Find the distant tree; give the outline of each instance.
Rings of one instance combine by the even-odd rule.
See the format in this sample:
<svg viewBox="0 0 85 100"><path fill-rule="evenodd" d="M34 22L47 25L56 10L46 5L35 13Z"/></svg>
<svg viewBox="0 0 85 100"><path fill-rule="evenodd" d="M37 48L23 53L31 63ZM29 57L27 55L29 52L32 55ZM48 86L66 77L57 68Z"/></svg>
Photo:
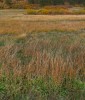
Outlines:
<svg viewBox="0 0 85 100"><path fill-rule="evenodd" d="M46 5L47 4L47 0L39 0L39 4L42 6Z"/></svg>
<svg viewBox="0 0 85 100"><path fill-rule="evenodd" d="M83 4L84 6L85 4L85 0L79 0L79 3Z"/></svg>
<svg viewBox="0 0 85 100"><path fill-rule="evenodd" d="M69 3L72 4L85 4L85 0L69 0Z"/></svg>
<svg viewBox="0 0 85 100"><path fill-rule="evenodd" d="M53 5L64 4L64 0L52 0Z"/></svg>
<svg viewBox="0 0 85 100"><path fill-rule="evenodd" d="M33 0L29 0L27 1L31 4L34 4L36 2Z"/></svg>
<svg viewBox="0 0 85 100"><path fill-rule="evenodd" d="M13 0L5 0L5 2L7 5L11 5L12 1Z"/></svg>
<svg viewBox="0 0 85 100"><path fill-rule="evenodd" d="M62 5L60 4L65 4L65 3L74 5L75 4L85 4L85 0L27 0L29 3L34 4L40 4L42 6L51 4L49 5L60 5L58 4ZM9 1L11 0L6 0Z"/></svg>

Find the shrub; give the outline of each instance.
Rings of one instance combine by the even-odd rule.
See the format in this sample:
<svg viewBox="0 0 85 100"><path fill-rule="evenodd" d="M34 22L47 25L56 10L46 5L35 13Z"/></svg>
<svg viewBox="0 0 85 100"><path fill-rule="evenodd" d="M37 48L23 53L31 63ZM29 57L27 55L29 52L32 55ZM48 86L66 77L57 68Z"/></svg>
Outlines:
<svg viewBox="0 0 85 100"><path fill-rule="evenodd" d="M27 10L27 14L35 14L33 15L37 14L41 15L39 14L43 15L46 14L44 15L54 14L52 15L61 14L69 14L69 13L68 9L59 8L55 9L43 9L45 8L37 10L33 9L29 9Z"/></svg>
<svg viewBox="0 0 85 100"><path fill-rule="evenodd" d="M72 13L77 14L85 14L85 9L83 9L81 10L75 11Z"/></svg>
<svg viewBox="0 0 85 100"><path fill-rule="evenodd" d="M27 10L27 14L32 14L36 15L34 14L41 15L47 15L51 14L51 15L64 14L85 14L85 9L73 10L69 10L68 8L60 7L52 7L52 8L48 6L49 7L45 7L41 9L29 9Z"/></svg>
<svg viewBox="0 0 85 100"><path fill-rule="evenodd" d="M9 8L9 6L7 4L3 3L0 2L0 9Z"/></svg>
<svg viewBox="0 0 85 100"><path fill-rule="evenodd" d="M14 3L12 4L12 8L17 8L15 9L19 8L17 9L23 9L28 8L28 4L22 1L20 2Z"/></svg>
<svg viewBox="0 0 85 100"><path fill-rule="evenodd" d="M41 10L38 10L37 14L42 14L40 15L44 14L42 15L46 14L44 15L51 14L51 10L43 9L39 9Z"/></svg>
<svg viewBox="0 0 85 100"><path fill-rule="evenodd" d="M26 8L29 9L39 9L40 8L38 4L27 4Z"/></svg>
<svg viewBox="0 0 85 100"><path fill-rule="evenodd" d="M12 0L5 0L5 3L10 6L12 2Z"/></svg>
<svg viewBox="0 0 85 100"><path fill-rule="evenodd" d="M32 9L28 9L27 11L27 15L28 14L36 15L37 14L37 10Z"/></svg>
<svg viewBox="0 0 85 100"><path fill-rule="evenodd" d="M51 10L52 14L68 14L69 13L68 9L58 8L54 10Z"/></svg>
<svg viewBox="0 0 85 100"><path fill-rule="evenodd" d="M39 8L39 5L37 4L29 4L23 1L18 1L20 2L14 3L12 4L12 8L21 9L35 9Z"/></svg>

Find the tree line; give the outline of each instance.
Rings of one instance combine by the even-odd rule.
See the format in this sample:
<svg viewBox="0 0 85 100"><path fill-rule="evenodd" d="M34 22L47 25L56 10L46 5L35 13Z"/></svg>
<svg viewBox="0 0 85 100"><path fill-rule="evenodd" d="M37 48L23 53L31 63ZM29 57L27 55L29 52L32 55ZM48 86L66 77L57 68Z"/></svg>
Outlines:
<svg viewBox="0 0 85 100"><path fill-rule="evenodd" d="M71 4L72 5L77 4L81 4L85 5L85 0L24 0L31 4L40 4L41 6L48 5L61 5L67 3ZM14 0L6 0L4 1L8 4L12 4L10 3ZM15 0L17 1L19 0Z"/></svg>
<svg viewBox="0 0 85 100"><path fill-rule="evenodd" d="M85 4L85 0L28 0L29 3L34 4L47 5L61 5L67 3L72 4L70 5L79 4Z"/></svg>

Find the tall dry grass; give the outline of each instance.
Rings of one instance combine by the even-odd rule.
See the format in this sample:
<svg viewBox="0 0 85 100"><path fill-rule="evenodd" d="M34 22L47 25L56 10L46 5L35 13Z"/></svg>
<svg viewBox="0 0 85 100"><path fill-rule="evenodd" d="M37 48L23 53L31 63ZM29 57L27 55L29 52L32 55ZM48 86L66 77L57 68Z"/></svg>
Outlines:
<svg viewBox="0 0 85 100"><path fill-rule="evenodd" d="M20 13L21 14L15 16L11 14L6 15L4 14L0 16L0 100L63 100L84 100L85 94L85 24L84 22L85 18L83 14L83 16L52 16L30 16L26 15L28 16L23 15Z"/></svg>
<svg viewBox="0 0 85 100"><path fill-rule="evenodd" d="M12 33L23 34L29 32L27 33L33 32L50 31L56 30L67 31L75 31L84 30L85 28L85 15L54 15L56 16L50 15L26 15L22 14L24 13L24 10L6 10L2 11L1 9L0 14L0 34L5 33Z"/></svg>
<svg viewBox="0 0 85 100"><path fill-rule="evenodd" d="M44 32L48 31L46 32L58 30L63 31L75 31L84 30L85 28L85 22L83 21L63 21L65 20L61 21L54 21L56 20L52 21L47 20L49 21L27 21L13 20L9 21L11 20L6 21L2 20L1 22L0 20L0 34L5 33L16 33L14 34L18 33L16 34L21 34L29 32L29 33L32 32L41 32L46 31Z"/></svg>
<svg viewBox="0 0 85 100"><path fill-rule="evenodd" d="M33 33L26 36L27 37L19 37L18 39L12 35L6 35L8 34L1 35L0 39L0 43L5 42L3 43L5 44L0 46L0 78L2 85L3 83L4 89L2 86L1 90L2 94L2 98L8 98L11 100L15 98L18 100L17 94L20 98L21 95L25 95L25 97L30 97L32 99L31 95L33 95L35 100L37 100L36 98L40 98L39 100L49 98L48 100L52 100L53 97L50 97L53 95L55 100L59 98L61 99L62 97L67 100L77 99L78 97L78 100L82 99L83 100L84 99L85 83L85 36L83 36L83 33L78 33L78 34L70 32L51 32L45 33L47 32L43 32L41 33L36 33L38 34ZM75 93L75 95L71 96L69 96L73 94L71 93ZM28 99L23 99L26 100L30 100ZM36 95L33 94L37 93L36 94ZM34 86L34 91L33 89Z"/></svg>

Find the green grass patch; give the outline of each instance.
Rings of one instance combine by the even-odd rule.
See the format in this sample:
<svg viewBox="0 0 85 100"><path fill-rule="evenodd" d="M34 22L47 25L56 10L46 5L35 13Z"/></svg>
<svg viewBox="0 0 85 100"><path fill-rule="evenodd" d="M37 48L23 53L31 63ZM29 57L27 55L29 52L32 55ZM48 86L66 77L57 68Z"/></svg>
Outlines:
<svg viewBox="0 0 85 100"><path fill-rule="evenodd" d="M5 42L4 41L0 41L0 46L5 46Z"/></svg>

